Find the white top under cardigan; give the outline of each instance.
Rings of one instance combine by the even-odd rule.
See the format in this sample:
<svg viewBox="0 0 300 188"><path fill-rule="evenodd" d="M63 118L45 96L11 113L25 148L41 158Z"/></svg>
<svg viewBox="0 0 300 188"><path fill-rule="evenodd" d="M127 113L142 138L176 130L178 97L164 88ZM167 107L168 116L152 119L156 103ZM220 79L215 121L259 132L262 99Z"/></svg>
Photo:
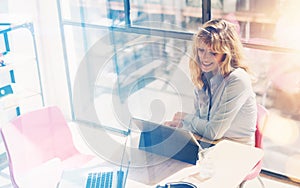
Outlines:
<svg viewBox="0 0 300 188"><path fill-rule="evenodd" d="M203 88L200 90L196 88L194 91L195 93L195 113L186 115L182 123L184 129L189 130L206 138L211 140L215 140L226 137L249 145L254 145L255 132L256 128L257 108L255 94L252 89L251 78L245 70L239 68L231 72L225 79L221 74L217 74L207 80L210 80L212 99L211 109L208 113L209 100L208 89ZM205 73L208 77L209 74Z"/></svg>

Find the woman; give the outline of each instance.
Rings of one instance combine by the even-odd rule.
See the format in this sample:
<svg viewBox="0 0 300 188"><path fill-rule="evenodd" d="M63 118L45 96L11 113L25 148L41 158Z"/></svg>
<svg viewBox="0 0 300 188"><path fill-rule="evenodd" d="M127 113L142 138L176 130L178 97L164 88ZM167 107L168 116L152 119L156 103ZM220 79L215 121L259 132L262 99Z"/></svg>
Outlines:
<svg viewBox="0 0 300 188"><path fill-rule="evenodd" d="M248 68L242 63L243 49L239 36L236 30L235 25L223 19L214 19L204 24L202 29L198 32L193 41L193 53L190 59L190 70L193 83L195 87L194 91L195 97L195 114L189 114L182 112L177 112L174 116L172 121L164 122L167 126L180 127L193 132L211 140L216 140L222 138L229 138L250 145L254 145L254 135L256 128L257 109L256 104L255 94L252 89L251 78L248 72Z"/></svg>

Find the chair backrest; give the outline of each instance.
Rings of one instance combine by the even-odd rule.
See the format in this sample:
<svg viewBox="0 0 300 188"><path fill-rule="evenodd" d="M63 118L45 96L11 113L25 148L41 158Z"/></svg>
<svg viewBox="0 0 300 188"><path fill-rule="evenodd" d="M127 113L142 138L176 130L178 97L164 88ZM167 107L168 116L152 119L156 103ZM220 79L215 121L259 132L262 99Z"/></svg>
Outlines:
<svg viewBox="0 0 300 188"><path fill-rule="evenodd" d="M255 147L262 148L263 148L263 131L267 122L268 115L269 113L267 109L262 105L258 104L257 107L257 121L256 125L255 140Z"/></svg>
<svg viewBox="0 0 300 188"><path fill-rule="evenodd" d="M63 160L79 152L74 146L71 132L65 119L58 107L52 106L50 107L45 107L41 109L22 114L1 128L1 135L7 152L11 177L13 180L16 173L21 174L45 162L54 158L59 158Z"/></svg>
<svg viewBox="0 0 300 188"><path fill-rule="evenodd" d="M263 133L267 120L269 113L267 109L262 105L258 104L257 107L257 119L255 137L255 147L262 148L263 148ZM244 182L248 180L251 180L258 176L262 168L262 160L260 160L249 173L244 179Z"/></svg>

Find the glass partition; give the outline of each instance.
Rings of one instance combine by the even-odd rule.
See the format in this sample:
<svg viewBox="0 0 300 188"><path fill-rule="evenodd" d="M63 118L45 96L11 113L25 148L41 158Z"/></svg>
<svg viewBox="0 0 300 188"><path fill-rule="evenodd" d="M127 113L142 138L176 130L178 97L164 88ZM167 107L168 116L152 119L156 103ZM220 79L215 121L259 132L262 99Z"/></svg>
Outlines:
<svg viewBox="0 0 300 188"><path fill-rule="evenodd" d="M188 63L189 54L187 49L191 47L191 41L187 41L168 37L124 32L101 28L93 28L85 27L83 32L81 27L66 25L65 32L69 34L65 36L67 53L69 64L68 64L73 100L73 108L80 108L75 110L75 119L87 121L92 121L81 114L87 109L83 107L89 104L94 106L97 115L101 125L121 130L127 128L122 123L122 116L128 112L133 116L151 120L160 123L171 119L174 113L183 109L186 111L191 111L193 106L193 89L192 84L189 78ZM157 107L161 107L160 116L158 114ZM88 71L88 76L83 73Z"/></svg>
<svg viewBox="0 0 300 188"><path fill-rule="evenodd" d="M212 2L219 2L219 6L212 6L212 17L223 17L237 24L238 28L240 31L241 36L245 42L249 43L262 44L273 46L279 46L289 48L295 48L299 49L299 45L300 38L297 32L300 27L298 20L299 14L298 8L300 4L300 1L290 0L230 0L226 1L216 0L212 0Z"/></svg>
<svg viewBox="0 0 300 188"><path fill-rule="evenodd" d="M180 25L180 2L182 1L177 1L155 0L148 0L138 1L132 0L130 4L131 6L131 16L132 24L135 25L143 25L146 23L156 22L159 23L177 24L179 23Z"/></svg>
<svg viewBox="0 0 300 188"><path fill-rule="evenodd" d="M120 3L117 1L105 1L85 0L81 0L73 1L65 0L60 2L58 5L61 10L61 14L65 21L69 21L88 24L94 24L107 26L116 25L124 25L124 7L122 1Z"/></svg>

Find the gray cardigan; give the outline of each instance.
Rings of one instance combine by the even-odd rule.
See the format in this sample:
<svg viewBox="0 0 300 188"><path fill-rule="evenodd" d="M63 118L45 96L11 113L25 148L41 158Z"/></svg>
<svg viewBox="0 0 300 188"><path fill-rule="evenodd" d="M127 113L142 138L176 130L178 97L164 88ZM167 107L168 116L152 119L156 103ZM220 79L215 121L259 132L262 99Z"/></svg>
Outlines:
<svg viewBox="0 0 300 188"><path fill-rule="evenodd" d="M209 79L211 87L212 99L210 112L208 112L209 101L208 90L203 88L202 90L196 89L194 90L195 94L195 98L194 102L195 108L195 113L186 115L183 121L183 128L211 140L216 140L222 138L229 138L250 145L254 145L254 135L256 128L257 108L255 94L253 91L250 77L247 72L240 68L234 70L231 74L224 78L219 73Z"/></svg>

